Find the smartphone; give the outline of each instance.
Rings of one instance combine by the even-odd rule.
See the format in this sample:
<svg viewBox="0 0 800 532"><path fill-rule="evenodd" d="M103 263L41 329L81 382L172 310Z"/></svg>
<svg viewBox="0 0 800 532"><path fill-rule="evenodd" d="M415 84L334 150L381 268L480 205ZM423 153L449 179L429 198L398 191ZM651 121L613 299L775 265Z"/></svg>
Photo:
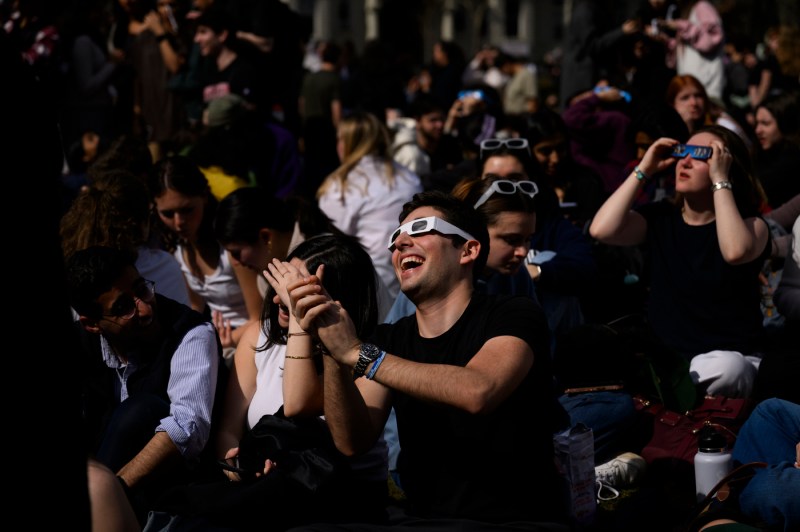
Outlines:
<svg viewBox="0 0 800 532"><path fill-rule="evenodd" d="M218 463L224 470L233 472L238 474L243 477L247 475L247 471L239 466L239 462L238 457L230 457L232 458L222 459L218 460Z"/></svg>
<svg viewBox="0 0 800 532"><path fill-rule="evenodd" d="M458 99L464 99L468 97L472 97L478 100L484 100L484 94L482 90L463 90L458 93Z"/></svg>
<svg viewBox="0 0 800 532"><path fill-rule="evenodd" d="M632 97L629 92L623 90L619 90L620 95L627 103L631 103ZM597 86L594 88L594 92L596 95L609 90L613 87L607 86Z"/></svg>
<svg viewBox="0 0 800 532"><path fill-rule="evenodd" d="M167 14L167 17L172 29L172 33L177 33L178 29L178 25L173 12L171 5L165 3L164 7Z"/></svg>

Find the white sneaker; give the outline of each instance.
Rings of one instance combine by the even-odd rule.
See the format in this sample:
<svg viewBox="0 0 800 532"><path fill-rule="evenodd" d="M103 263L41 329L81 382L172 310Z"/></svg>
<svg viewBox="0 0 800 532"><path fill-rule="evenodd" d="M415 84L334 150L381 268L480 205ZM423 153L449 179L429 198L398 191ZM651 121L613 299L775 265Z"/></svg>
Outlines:
<svg viewBox="0 0 800 532"><path fill-rule="evenodd" d="M595 467L595 473L596 479L604 484L618 488L630 486L636 484L641 478L645 472L646 468L646 461L640 456L631 452L626 452L605 463Z"/></svg>

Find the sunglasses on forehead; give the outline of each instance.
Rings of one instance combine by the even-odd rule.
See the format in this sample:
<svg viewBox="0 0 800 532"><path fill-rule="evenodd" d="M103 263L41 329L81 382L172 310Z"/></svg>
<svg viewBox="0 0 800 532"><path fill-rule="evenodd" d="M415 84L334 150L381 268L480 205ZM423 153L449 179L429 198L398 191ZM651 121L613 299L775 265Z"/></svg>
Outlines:
<svg viewBox="0 0 800 532"><path fill-rule="evenodd" d="M685 144L677 144L674 148L671 154L672 157L684 158L687 155L696 160L708 160L712 155L713 151L711 147Z"/></svg>
<svg viewBox="0 0 800 532"><path fill-rule="evenodd" d="M494 138L481 141L480 146L480 159L487 157L489 152L495 151L504 147L510 150L527 150L529 153L529 144L527 139L523 138L515 138L503 139Z"/></svg>
<svg viewBox="0 0 800 532"><path fill-rule="evenodd" d="M478 240L466 232L440 218L433 216L413 220L402 225L393 232L390 238L387 246L390 251L394 251L396 240L403 232L411 236L429 233L434 231L445 235L454 235L459 236L467 240Z"/></svg>
<svg viewBox="0 0 800 532"><path fill-rule="evenodd" d="M538 188L535 182L528 180L521 180L517 181L507 180L496 180L492 184L475 203L473 208L477 209L489 199L494 193L507 194L514 194L518 191L532 198L538 193Z"/></svg>

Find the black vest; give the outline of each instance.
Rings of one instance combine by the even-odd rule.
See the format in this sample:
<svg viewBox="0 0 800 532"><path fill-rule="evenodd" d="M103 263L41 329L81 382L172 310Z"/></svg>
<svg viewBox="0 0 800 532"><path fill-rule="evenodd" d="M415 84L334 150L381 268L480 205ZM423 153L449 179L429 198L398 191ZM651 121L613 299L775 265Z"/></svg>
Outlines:
<svg viewBox="0 0 800 532"><path fill-rule="evenodd" d="M136 360L137 368L127 381L128 395L132 397L140 393L154 394L169 402L167 391L170 374L170 364L176 349L188 331L209 320L187 306L156 293L156 319L160 322L161 330L159 337L138 352L129 354L131 358ZM83 380L82 403L87 449L90 453L95 451L101 441L111 416L119 403L116 391L120 383L120 377L116 369L109 368L103 360L99 335L88 333L78 323L83 351ZM224 396L224 388L227 383L227 368L222 358L222 348L217 335L217 351L220 359L211 429L219 417Z"/></svg>

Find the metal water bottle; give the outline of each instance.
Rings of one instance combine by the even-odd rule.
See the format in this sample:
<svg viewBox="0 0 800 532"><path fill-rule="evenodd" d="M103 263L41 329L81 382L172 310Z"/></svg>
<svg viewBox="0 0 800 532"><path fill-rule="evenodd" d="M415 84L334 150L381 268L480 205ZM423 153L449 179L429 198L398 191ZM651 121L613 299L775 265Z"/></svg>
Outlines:
<svg viewBox="0 0 800 532"><path fill-rule="evenodd" d="M698 502L702 500L722 478L726 476L732 469L732 456L727 447L727 441L724 435L711 426L706 424L698 433L698 451L694 458L694 466L696 486L696 494Z"/></svg>

